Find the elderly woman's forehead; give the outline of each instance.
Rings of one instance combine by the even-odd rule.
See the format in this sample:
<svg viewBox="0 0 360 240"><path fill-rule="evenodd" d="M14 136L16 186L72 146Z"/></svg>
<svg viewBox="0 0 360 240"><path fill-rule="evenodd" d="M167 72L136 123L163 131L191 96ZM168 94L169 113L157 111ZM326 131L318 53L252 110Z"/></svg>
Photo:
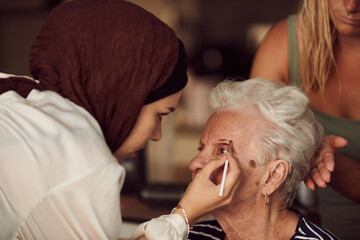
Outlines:
<svg viewBox="0 0 360 240"><path fill-rule="evenodd" d="M224 121L228 121L235 124L236 123L240 123L244 122L249 124L253 122L266 122L266 119L256 110L252 108L241 107L243 108L230 109L226 109L218 112L214 114L214 117L216 117L223 120Z"/></svg>
<svg viewBox="0 0 360 240"><path fill-rule="evenodd" d="M221 137L229 139L229 138L244 137L254 133L259 133L266 129L268 125L266 120L259 112L249 109L244 108L240 109L228 109L217 112L211 116L206 127L205 132L209 133L213 133L212 136L215 137L221 136Z"/></svg>

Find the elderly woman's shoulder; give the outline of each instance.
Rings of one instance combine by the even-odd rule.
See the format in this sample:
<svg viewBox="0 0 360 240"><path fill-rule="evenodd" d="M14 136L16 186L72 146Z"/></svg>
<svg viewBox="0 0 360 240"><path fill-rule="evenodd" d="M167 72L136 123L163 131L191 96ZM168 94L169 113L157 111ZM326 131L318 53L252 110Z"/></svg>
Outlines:
<svg viewBox="0 0 360 240"><path fill-rule="evenodd" d="M334 234L327 230L318 226L307 220L304 217L300 216L294 235L292 236L290 240L300 239L315 240L340 240ZM188 240L215 240L213 239L221 240L225 239L225 233L219 224L215 219L210 219L212 220L203 221L195 224L191 230L189 235Z"/></svg>
<svg viewBox="0 0 360 240"><path fill-rule="evenodd" d="M301 239L313 239L334 240L338 240L339 238L337 237L332 233L326 229L320 227L314 224L303 217L301 216L298 223L295 234L293 236L290 240Z"/></svg>
<svg viewBox="0 0 360 240"><path fill-rule="evenodd" d="M189 235L188 240L213 240L215 239L220 240L225 239L225 233L218 222L214 219L209 219L211 220L203 221L199 222L195 224L194 225L190 231Z"/></svg>

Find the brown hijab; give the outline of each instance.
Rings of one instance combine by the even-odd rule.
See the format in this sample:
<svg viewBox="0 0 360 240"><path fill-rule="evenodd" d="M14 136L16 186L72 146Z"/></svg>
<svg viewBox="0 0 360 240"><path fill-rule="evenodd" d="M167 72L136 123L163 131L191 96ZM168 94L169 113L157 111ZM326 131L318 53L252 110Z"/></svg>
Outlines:
<svg viewBox="0 0 360 240"><path fill-rule="evenodd" d="M185 86L187 81L186 70L186 57L182 43L176 36L173 30L150 13L131 3L120 0L75 0L60 4L50 14L35 40L30 53L30 71L34 78L39 80L39 84L23 78L0 79L0 93L12 89L25 96L34 88L41 90L52 90L69 99L76 104L85 108L99 123L108 145L112 151L116 151L129 134L135 123L142 106L177 92Z"/></svg>

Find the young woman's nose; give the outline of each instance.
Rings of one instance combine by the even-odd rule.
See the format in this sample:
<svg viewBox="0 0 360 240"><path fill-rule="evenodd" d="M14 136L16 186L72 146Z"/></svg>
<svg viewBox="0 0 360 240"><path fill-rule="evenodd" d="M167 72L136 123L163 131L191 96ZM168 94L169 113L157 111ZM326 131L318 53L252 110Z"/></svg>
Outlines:
<svg viewBox="0 0 360 240"><path fill-rule="evenodd" d="M359 12L360 10L360 1L358 0L343 0L343 4L347 12L351 13L352 12Z"/></svg>
<svg viewBox="0 0 360 240"><path fill-rule="evenodd" d="M161 140L162 135L161 126L161 122L159 123L157 123L154 129L150 138L150 140L154 141L158 141Z"/></svg>

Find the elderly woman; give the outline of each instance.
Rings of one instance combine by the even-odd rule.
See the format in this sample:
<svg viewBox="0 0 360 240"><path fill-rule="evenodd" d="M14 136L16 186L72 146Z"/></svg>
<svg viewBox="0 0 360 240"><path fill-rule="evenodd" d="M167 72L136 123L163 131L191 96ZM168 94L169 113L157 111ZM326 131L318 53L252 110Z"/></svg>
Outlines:
<svg viewBox="0 0 360 240"><path fill-rule="evenodd" d="M330 232L315 225L296 212L290 210L297 189L301 181L308 176L310 167L314 154L322 140L323 132L308 105L308 99L301 90L294 86L288 86L284 83L258 79L252 79L244 82L226 81L219 84L211 93L210 102L215 112L209 119L205 127L199 146L200 153L190 162L190 169L193 173L193 180L172 214L162 216L140 225L130 239L134 240L157 239L171 240L189 239L193 240L206 239L212 240L219 239L339 239ZM203 222L193 223L207 212L216 218ZM216 203L213 198L225 199ZM188 236L189 226L192 227Z"/></svg>
<svg viewBox="0 0 360 240"><path fill-rule="evenodd" d="M298 213L290 209L297 189L302 180L308 175L311 160L322 139L322 129L308 105L308 98L296 87L260 79L254 79L242 82L226 81L219 84L213 91L210 97L210 103L215 112L208 121L200 141L199 154L189 163L194 179L212 159L235 159L241 172L238 185L231 203L223 207L216 209L210 212L216 219L195 224L190 232L188 239L332 239L339 239L328 231L317 226L307 220ZM219 169L212 174L212 180L216 185L220 185L223 169ZM228 143L232 145L229 149Z"/></svg>

